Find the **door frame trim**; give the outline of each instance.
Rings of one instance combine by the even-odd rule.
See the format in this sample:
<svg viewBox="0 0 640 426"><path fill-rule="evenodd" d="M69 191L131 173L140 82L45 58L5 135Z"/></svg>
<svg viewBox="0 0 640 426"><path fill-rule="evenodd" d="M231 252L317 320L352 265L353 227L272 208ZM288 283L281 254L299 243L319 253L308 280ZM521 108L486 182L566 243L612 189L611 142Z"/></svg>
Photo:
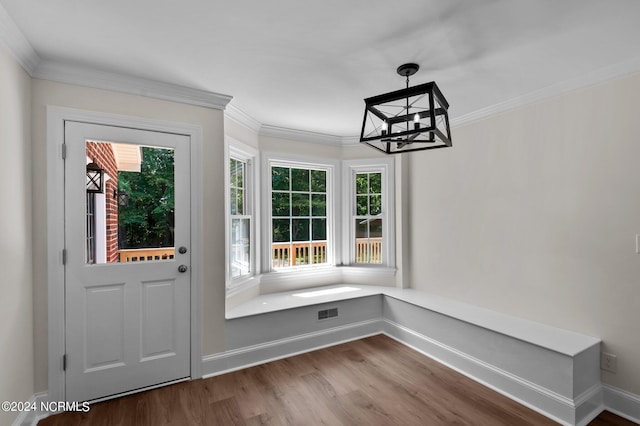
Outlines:
<svg viewBox="0 0 640 426"><path fill-rule="evenodd" d="M125 127L135 129L182 134L190 137L190 199L191 205L190 232L192 252L191 256L190 339L190 375L192 380L202 376L201 312L202 242L200 225L202 216L201 208L202 176L202 128L198 125L68 108L48 105L46 115L47 119L46 136L47 192L46 206L47 210L47 275L48 305L48 401L66 401L65 384L66 376L63 368L62 359L65 352L65 328L64 293L65 269L62 260L64 245L64 164L62 157L62 146L65 137L64 130L64 121L75 121L101 125Z"/></svg>

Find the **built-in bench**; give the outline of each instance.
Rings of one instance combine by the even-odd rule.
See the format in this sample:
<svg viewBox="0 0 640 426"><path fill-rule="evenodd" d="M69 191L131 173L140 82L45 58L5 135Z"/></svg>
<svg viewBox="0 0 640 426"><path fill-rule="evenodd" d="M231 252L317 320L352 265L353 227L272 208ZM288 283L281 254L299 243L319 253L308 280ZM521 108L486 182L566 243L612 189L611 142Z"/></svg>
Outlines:
<svg viewBox="0 0 640 426"><path fill-rule="evenodd" d="M411 289L346 284L261 295L227 311L226 353L206 357L203 361L204 375L212 375L371 335L383 333L564 424L586 424L601 411L602 403L599 363L601 341L596 338L530 321Z"/></svg>

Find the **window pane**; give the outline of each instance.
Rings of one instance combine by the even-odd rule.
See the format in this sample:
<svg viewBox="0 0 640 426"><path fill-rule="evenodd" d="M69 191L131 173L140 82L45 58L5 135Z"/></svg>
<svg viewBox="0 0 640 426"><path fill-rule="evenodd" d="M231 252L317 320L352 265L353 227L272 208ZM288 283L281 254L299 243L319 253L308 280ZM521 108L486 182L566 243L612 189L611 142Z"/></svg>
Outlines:
<svg viewBox="0 0 640 426"><path fill-rule="evenodd" d="M309 168L296 168L272 167L272 223L273 227L272 248L272 267L276 268L306 265L313 263L326 263L327 213L327 186L328 172L324 170L313 170ZM284 170L288 170L287 186L284 185ZM276 222L276 218L281 221L288 220L288 223ZM284 196L289 197L285 206Z"/></svg>
<svg viewBox="0 0 640 426"><path fill-rule="evenodd" d="M312 237L313 241L322 241L326 240L326 219L312 219Z"/></svg>
<svg viewBox="0 0 640 426"><path fill-rule="evenodd" d="M238 161L237 163L236 176L236 186L239 187L244 187L244 173L245 163L243 162Z"/></svg>
<svg viewBox="0 0 640 426"><path fill-rule="evenodd" d="M115 159L104 166L111 178L106 182L104 202L106 203L108 226L106 235L107 239L102 244L106 244L108 262L133 262L174 259L175 209L181 207L175 205L174 150L166 148L143 146L139 148L142 155L139 171L117 170L117 163ZM115 190L128 193L128 204L120 205L113 196ZM111 156L115 155L113 149L119 150L133 145L102 142L98 144L103 147L110 146ZM119 255L114 256L116 247ZM98 251L98 262L101 257ZM102 245L97 241L98 248ZM89 158L94 156L88 153Z"/></svg>
<svg viewBox="0 0 640 426"><path fill-rule="evenodd" d="M242 189L237 189L236 196L236 202L237 214L242 215L244 214L244 190Z"/></svg>
<svg viewBox="0 0 640 426"><path fill-rule="evenodd" d="M382 220L380 219L374 219L370 221L369 228L369 236L371 239L376 238L382 238Z"/></svg>
<svg viewBox="0 0 640 426"><path fill-rule="evenodd" d="M355 174L355 184L356 188L355 200L356 206L354 232L355 230L355 263L382 263L382 218L383 214L382 209L382 172L363 172Z"/></svg>
<svg viewBox="0 0 640 426"><path fill-rule="evenodd" d="M310 187L309 176L309 169L296 169L291 169L292 177L292 191L302 191L309 192Z"/></svg>
<svg viewBox="0 0 640 426"><path fill-rule="evenodd" d="M312 216L326 216L326 195L322 194L312 194Z"/></svg>
<svg viewBox="0 0 640 426"><path fill-rule="evenodd" d="M356 236L355 245L356 243L355 258L355 263L368 263L368 221L366 220L356 219L355 224Z"/></svg>
<svg viewBox="0 0 640 426"><path fill-rule="evenodd" d="M309 216L310 207L310 203L309 194L302 194L292 193L292 216Z"/></svg>
<svg viewBox="0 0 640 426"><path fill-rule="evenodd" d="M370 193L379 194L381 194L381 173L371 173L370 176Z"/></svg>
<svg viewBox="0 0 640 426"><path fill-rule="evenodd" d="M310 244L307 242L304 243L292 244L292 251L293 255L292 264L295 265L305 265L309 264L310 256Z"/></svg>
<svg viewBox="0 0 640 426"><path fill-rule="evenodd" d="M362 238L368 238L368 220L364 219L355 219L355 223L356 237L357 239Z"/></svg>
<svg viewBox="0 0 640 426"><path fill-rule="evenodd" d="M309 219L292 219L292 241L310 241L310 236L309 230L310 221Z"/></svg>
<svg viewBox="0 0 640 426"><path fill-rule="evenodd" d="M367 194L368 192L368 174L366 173L360 173L356 174L356 193L359 194Z"/></svg>
<svg viewBox="0 0 640 426"><path fill-rule="evenodd" d="M311 192L326 192L326 171L322 170L311 170Z"/></svg>
<svg viewBox="0 0 640 426"><path fill-rule="evenodd" d="M279 242L287 242L291 241L290 238L290 224L289 219L272 219L272 229L273 241L274 243Z"/></svg>
<svg viewBox="0 0 640 426"><path fill-rule="evenodd" d="M382 210L381 209L381 195L371 195L370 198L370 215L377 215L381 214Z"/></svg>
<svg viewBox="0 0 640 426"><path fill-rule="evenodd" d="M316 242L312 244L311 249L312 253L311 257L313 265L314 264L326 263L326 257L327 251L326 242Z"/></svg>
<svg viewBox="0 0 640 426"><path fill-rule="evenodd" d="M231 250L230 257L231 277L233 278L250 273L250 219L232 219L231 234Z"/></svg>
<svg viewBox="0 0 640 426"><path fill-rule="evenodd" d="M382 263L382 242L383 238L382 231L382 219L375 219L370 222L369 227L369 263Z"/></svg>
<svg viewBox="0 0 640 426"><path fill-rule="evenodd" d="M289 173L290 169L282 167L272 167L272 190L290 190L289 179Z"/></svg>
<svg viewBox="0 0 640 426"><path fill-rule="evenodd" d="M272 216L289 216L290 212L290 204L289 193L282 193L274 192L272 195Z"/></svg>
<svg viewBox="0 0 640 426"><path fill-rule="evenodd" d="M236 174L237 166L237 161L233 159L230 159L230 165L229 169L230 175L230 185L235 187L236 185L237 187L237 172Z"/></svg>
<svg viewBox="0 0 640 426"><path fill-rule="evenodd" d="M357 207L357 212L356 214L361 216L369 214L368 213L368 197L366 196L358 196L356 197Z"/></svg>

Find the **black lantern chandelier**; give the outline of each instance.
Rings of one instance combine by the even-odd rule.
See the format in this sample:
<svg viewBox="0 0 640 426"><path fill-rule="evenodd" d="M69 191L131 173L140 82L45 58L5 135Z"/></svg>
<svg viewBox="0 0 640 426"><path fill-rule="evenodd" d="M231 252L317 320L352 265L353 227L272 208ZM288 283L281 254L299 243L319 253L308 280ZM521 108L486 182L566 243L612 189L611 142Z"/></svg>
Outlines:
<svg viewBox="0 0 640 426"><path fill-rule="evenodd" d="M409 77L418 71L419 65L412 63L408 63L397 68L397 74L406 77L406 88L392 92L371 97L364 100L366 104L360 142L368 145L387 154L451 147L452 146L449 121L447 112L449 105L435 82L431 82L409 87Z"/></svg>

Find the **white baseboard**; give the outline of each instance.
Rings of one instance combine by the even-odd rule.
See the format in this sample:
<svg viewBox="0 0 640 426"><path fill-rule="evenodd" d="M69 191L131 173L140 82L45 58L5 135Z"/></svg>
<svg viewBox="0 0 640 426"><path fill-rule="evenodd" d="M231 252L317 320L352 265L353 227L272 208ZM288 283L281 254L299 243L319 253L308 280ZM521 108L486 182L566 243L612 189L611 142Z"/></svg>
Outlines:
<svg viewBox="0 0 640 426"><path fill-rule="evenodd" d="M537 384L533 383L487 363L398 324L383 319L384 334L443 364L515 401L532 409L562 424L569 425L582 424L587 417L596 416L601 410L601 391L599 385L589 390L573 400L558 394Z"/></svg>
<svg viewBox="0 0 640 426"><path fill-rule="evenodd" d="M609 411L629 420L640 424L640 396L628 392L609 385L597 384L572 400L534 383L523 379L405 327L385 319L380 318L350 324L238 349L202 358L202 370L204 378L210 377L315 350L379 334L384 334L411 348L520 403L564 425L585 426L604 410ZM36 412L23 412L14 422L12 426L34 426L49 413ZM30 399L40 405L40 401L47 401L47 393L35 395Z"/></svg>
<svg viewBox="0 0 640 426"><path fill-rule="evenodd" d="M13 421L13 426L37 426L38 421L48 416L49 413L45 412L41 412L39 409L32 411L24 411ZM42 403L48 400L48 393L38 393L33 395L29 400L29 403L37 407L41 407Z"/></svg>
<svg viewBox="0 0 640 426"><path fill-rule="evenodd" d="M210 377L292 356L374 335L381 334L382 324L382 319L373 319L332 328L242 348L204 357L202 367L203 378Z"/></svg>
<svg viewBox="0 0 640 426"><path fill-rule="evenodd" d="M605 409L630 421L640 424L640 396L631 393L604 383L603 388L603 400Z"/></svg>

